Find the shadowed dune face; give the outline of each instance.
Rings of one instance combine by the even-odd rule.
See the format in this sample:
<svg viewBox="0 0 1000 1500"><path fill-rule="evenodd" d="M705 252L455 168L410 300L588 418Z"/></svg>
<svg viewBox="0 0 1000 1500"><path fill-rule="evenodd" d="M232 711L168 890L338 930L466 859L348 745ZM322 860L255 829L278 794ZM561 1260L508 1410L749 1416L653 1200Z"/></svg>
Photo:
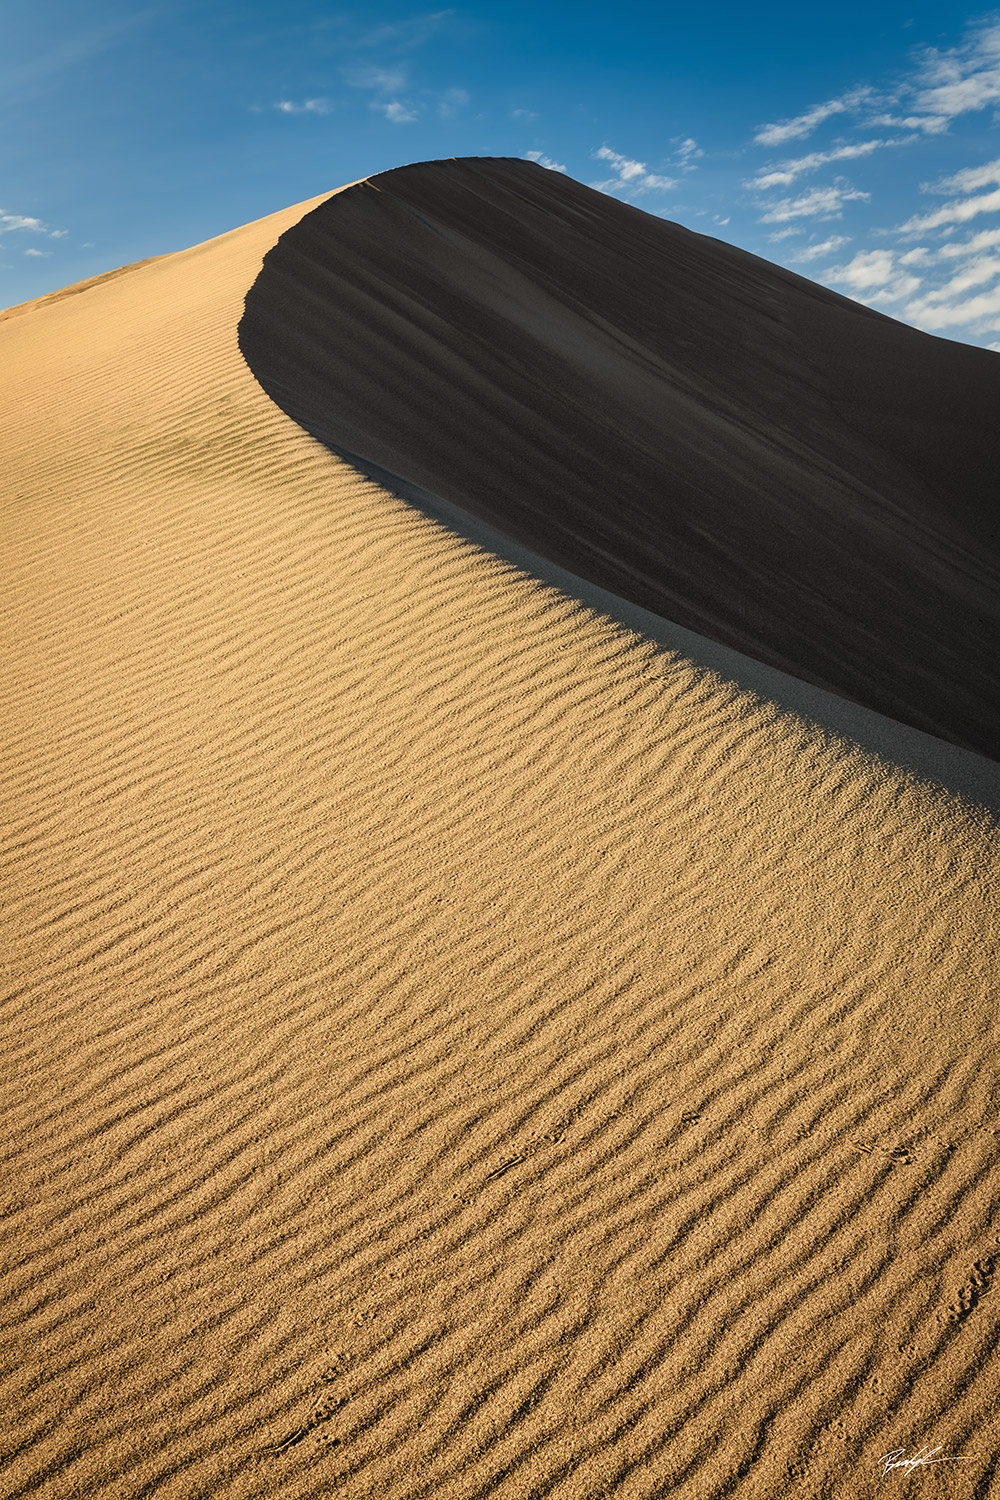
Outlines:
<svg viewBox="0 0 1000 1500"><path fill-rule="evenodd" d="M293 226L270 252L246 302L239 344L258 381L282 409L339 455L403 495L457 506L577 575L669 619L946 740L1000 758L999 579L996 538L1000 361L995 355L921 334L739 250L657 219L527 162L468 158L399 168L338 194Z"/></svg>

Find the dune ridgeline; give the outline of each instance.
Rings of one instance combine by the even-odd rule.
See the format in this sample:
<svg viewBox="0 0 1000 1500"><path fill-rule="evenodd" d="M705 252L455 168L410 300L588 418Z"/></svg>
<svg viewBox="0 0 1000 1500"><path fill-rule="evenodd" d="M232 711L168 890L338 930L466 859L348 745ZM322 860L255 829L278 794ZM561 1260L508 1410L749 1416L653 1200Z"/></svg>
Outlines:
<svg viewBox="0 0 1000 1500"><path fill-rule="evenodd" d="M471 159L405 167L0 317L4 428L3 767L7 899L0 1065L4 1497L416 1500L684 1500L998 1495L998 1003L997 355L922 335L740 251L658 220L527 162ZM933 1450L945 1463L883 1474L883 1455Z"/></svg>

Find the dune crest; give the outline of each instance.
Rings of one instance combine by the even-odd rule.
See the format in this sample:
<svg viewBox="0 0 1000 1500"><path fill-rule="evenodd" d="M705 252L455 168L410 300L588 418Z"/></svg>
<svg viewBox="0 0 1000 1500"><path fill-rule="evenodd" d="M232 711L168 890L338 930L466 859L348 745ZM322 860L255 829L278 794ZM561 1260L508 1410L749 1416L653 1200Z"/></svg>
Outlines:
<svg viewBox="0 0 1000 1500"><path fill-rule="evenodd" d="M970 1461L913 1476L927 1494L995 1495L998 1233L996 820L631 633L460 538L357 474L269 401L239 354L237 324L263 255L316 200L0 324L4 433L2 756L7 893L0 1015L2 1490L9 1497L452 1500L884 1497L881 1454L935 1444Z"/></svg>
<svg viewBox="0 0 1000 1500"><path fill-rule="evenodd" d="M396 491L456 506L577 575L673 622L941 738L1000 760L1000 359L988 352L925 335L722 242L692 233L524 160L461 159L404 166L358 184L297 222L268 254L241 321L240 346L267 393L314 436Z"/></svg>

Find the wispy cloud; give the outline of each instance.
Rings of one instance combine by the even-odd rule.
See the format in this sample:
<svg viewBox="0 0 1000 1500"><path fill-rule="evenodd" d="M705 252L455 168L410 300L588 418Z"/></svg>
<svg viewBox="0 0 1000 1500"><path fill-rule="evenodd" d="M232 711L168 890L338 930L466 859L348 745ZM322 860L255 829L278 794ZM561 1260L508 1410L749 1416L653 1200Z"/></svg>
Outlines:
<svg viewBox="0 0 1000 1500"><path fill-rule="evenodd" d="M380 94L397 93L406 87L407 75L404 67L393 67L368 66L346 70L346 79L350 86L360 89L373 91Z"/></svg>
<svg viewBox="0 0 1000 1500"><path fill-rule="evenodd" d="M869 201L871 194L855 189L849 183L814 188L794 198L783 198L772 204L759 220L763 223L783 223L797 218L814 217L826 220L841 217L844 204L851 201Z"/></svg>
<svg viewBox="0 0 1000 1500"><path fill-rule="evenodd" d="M63 229L59 230L54 230L49 232L49 238L59 239L67 236L69 231Z"/></svg>
<svg viewBox="0 0 1000 1500"><path fill-rule="evenodd" d="M935 135L946 133L950 122L948 118L907 114L903 115L888 113L880 113L869 117L863 122L867 128L884 128L891 127L920 132L926 135Z"/></svg>
<svg viewBox="0 0 1000 1500"><path fill-rule="evenodd" d="M377 26L359 38L358 46L388 46L389 50L406 50L421 46L429 40L454 13L453 9L445 9L397 22Z"/></svg>
<svg viewBox="0 0 1000 1500"><path fill-rule="evenodd" d="M568 172L565 164L559 164L546 155L539 151L529 151L524 154L525 159L533 161L549 170L564 173Z"/></svg>
<svg viewBox="0 0 1000 1500"><path fill-rule="evenodd" d="M282 113L290 115L305 114L311 114L324 115L329 113L332 107L331 102L324 98L313 98L297 102L290 100L282 100L275 103L273 108Z"/></svg>
<svg viewBox="0 0 1000 1500"><path fill-rule="evenodd" d="M890 87L880 92L865 84L811 107L793 118L760 126L753 137L757 144L771 147L806 137L833 116L857 116L866 127L893 127L930 135L945 134L954 118L1000 102L1000 25L993 19L972 27L964 42L950 49L927 48L916 57L915 64Z"/></svg>
<svg viewBox="0 0 1000 1500"><path fill-rule="evenodd" d="M814 261L835 253L851 241L849 236L832 236L822 241L805 246L789 256L787 258L795 263L806 263Z"/></svg>
<svg viewBox="0 0 1000 1500"><path fill-rule="evenodd" d="M386 60L364 65L344 67L343 76L350 87L370 92L369 107L394 125L413 124L431 111L446 120L455 118L469 102L470 96L464 88L452 87L442 91L413 86L410 79L411 54L428 43L456 13L452 8L445 8L376 25L354 36L350 45L365 52L378 47Z"/></svg>
<svg viewBox="0 0 1000 1500"><path fill-rule="evenodd" d="M628 158L603 145L591 154L594 159L608 162L616 173L614 178L591 184L594 188L604 192L624 190L631 196L655 190L669 190L677 185L677 180L649 172L645 163Z"/></svg>
<svg viewBox="0 0 1000 1500"><path fill-rule="evenodd" d="M972 192L980 188L1000 184L1000 158L982 165L963 169L934 183L922 186L924 191L946 194L953 192Z"/></svg>
<svg viewBox="0 0 1000 1500"><path fill-rule="evenodd" d="M416 122L419 117L417 110L409 105L396 100L386 102L374 101L371 107L382 112L387 120L395 124L403 124Z"/></svg>
<svg viewBox="0 0 1000 1500"><path fill-rule="evenodd" d="M977 232L964 240L931 246L916 246L903 252L883 248L860 252L845 266L834 266L824 273L824 278L864 302L877 304L905 302L902 309L893 308L894 313L930 333L953 328L970 337L1000 331L1000 229Z"/></svg>
<svg viewBox="0 0 1000 1500"><path fill-rule="evenodd" d="M802 157L781 162L744 183L751 189L762 190L791 185L798 177L834 162L863 158L882 148L910 145L920 139L916 133L904 137L888 138L876 138L856 143L839 145L828 151L810 153Z"/></svg>
<svg viewBox="0 0 1000 1500"><path fill-rule="evenodd" d="M759 223L778 226L768 238L777 242L824 220L840 218L845 204L871 202L871 195L836 177L833 184L795 193L801 177L846 161L862 162L891 147L918 148L921 142L937 141L936 153L946 149L943 142L958 119L1000 105L1000 20L995 16L969 27L957 46L911 52L909 64L883 87L857 87L813 106L795 117L763 126L755 134L756 145L770 147L805 137L832 120L840 133L817 149L761 166L743 185L761 195ZM785 255L786 264L798 264L859 301L884 308L931 332L946 328L970 338L1000 330L1000 229L973 231L977 223L1000 214L1000 162L999 158L969 165L921 185L921 192L938 197L896 225L897 249L886 248L887 229L872 230L875 246L859 248L846 263L829 264L850 240L844 235L822 237L822 230L797 242L799 249ZM844 134L846 126L858 131L855 139ZM852 229L863 216L855 212Z"/></svg>
<svg viewBox="0 0 1000 1500"><path fill-rule="evenodd" d="M470 102L470 96L466 90L459 88L451 88L445 92L438 104L438 113L442 118L449 119L453 118Z"/></svg>
<svg viewBox="0 0 1000 1500"><path fill-rule="evenodd" d="M948 327L961 327L983 333L1000 331L1000 286L996 286L973 297L947 303L932 301L926 296L909 303L904 310L907 318L926 330L931 332Z"/></svg>
<svg viewBox="0 0 1000 1500"><path fill-rule="evenodd" d="M351 87L371 91L374 97L370 100L370 108L383 114L393 124L413 123L419 119L419 108L415 105L398 97L407 84L407 72L403 66L390 67L373 66L348 70L344 76Z"/></svg>
<svg viewBox="0 0 1000 1500"><path fill-rule="evenodd" d="M511 115L512 119L528 123L536 121L539 117L539 113L521 108L512 110Z"/></svg>
<svg viewBox="0 0 1000 1500"><path fill-rule="evenodd" d="M958 242L952 241L937 247L933 253L937 259L948 260L979 253L983 250L1000 246L1000 228L976 232L967 241Z"/></svg>
<svg viewBox="0 0 1000 1500"><path fill-rule="evenodd" d="M926 247L915 247L899 255L898 259L900 265L925 267L933 263L937 254Z"/></svg>
<svg viewBox="0 0 1000 1500"><path fill-rule="evenodd" d="M46 232L43 224L38 218L0 212L0 234L16 230L27 230L33 232L42 233Z"/></svg>
<svg viewBox="0 0 1000 1500"><path fill-rule="evenodd" d="M51 254L51 252L39 250L35 248L29 248L24 251L25 256L43 258Z"/></svg>
<svg viewBox="0 0 1000 1500"><path fill-rule="evenodd" d="M932 121L948 122L965 113L978 111L1000 100L1000 24L992 21L976 28L963 44L948 50L929 49L924 53L919 71L913 82L915 91L913 102L915 110Z"/></svg>
<svg viewBox="0 0 1000 1500"><path fill-rule="evenodd" d="M901 270L897 264L895 252L883 249L858 252L848 264L833 268L826 274L830 280L847 288L862 300L874 296L879 300L896 300L913 295L921 285L921 279L908 270Z"/></svg>
<svg viewBox="0 0 1000 1500"><path fill-rule="evenodd" d="M754 139L758 145L776 146L792 140L805 138L830 117L854 111L873 96L873 91L866 86L853 89L842 95L811 107L800 115L788 120L764 125L757 129Z"/></svg>
<svg viewBox="0 0 1000 1500"><path fill-rule="evenodd" d="M1000 157L993 161L978 167L964 169L932 184L924 184L924 191L938 193L957 193L973 194L975 189L997 184L993 191L972 196L953 198L938 209L923 215L914 215L898 227L898 233L912 235L955 226L983 214L1000 211Z"/></svg>
<svg viewBox="0 0 1000 1500"><path fill-rule="evenodd" d="M697 144L694 138L688 137L679 142L675 154L682 171L688 172L696 169L696 160L704 156L704 152Z"/></svg>
<svg viewBox="0 0 1000 1500"><path fill-rule="evenodd" d="M931 303L947 301L965 293L972 288L996 279L1000 274L1000 258L996 255L985 255L972 259L949 279L926 294L926 302Z"/></svg>

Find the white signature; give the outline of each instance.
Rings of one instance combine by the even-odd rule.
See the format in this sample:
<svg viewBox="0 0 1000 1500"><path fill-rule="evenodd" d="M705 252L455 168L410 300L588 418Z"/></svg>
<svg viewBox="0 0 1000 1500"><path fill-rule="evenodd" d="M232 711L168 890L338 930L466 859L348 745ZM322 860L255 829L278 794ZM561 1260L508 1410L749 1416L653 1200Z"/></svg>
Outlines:
<svg viewBox="0 0 1000 1500"><path fill-rule="evenodd" d="M911 1458L905 1458L905 1449L900 1448L884 1455L878 1460L883 1466L882 1472L883 1476L893 1469L903 1469L910 1472L918 1466L928 1466L955 1461L969 1461L974 1457L967 1455L956 1455L937 1458L933 1456L940 1452L943 1445L929 1448L925 1447L917 1450Z"/></svg>

